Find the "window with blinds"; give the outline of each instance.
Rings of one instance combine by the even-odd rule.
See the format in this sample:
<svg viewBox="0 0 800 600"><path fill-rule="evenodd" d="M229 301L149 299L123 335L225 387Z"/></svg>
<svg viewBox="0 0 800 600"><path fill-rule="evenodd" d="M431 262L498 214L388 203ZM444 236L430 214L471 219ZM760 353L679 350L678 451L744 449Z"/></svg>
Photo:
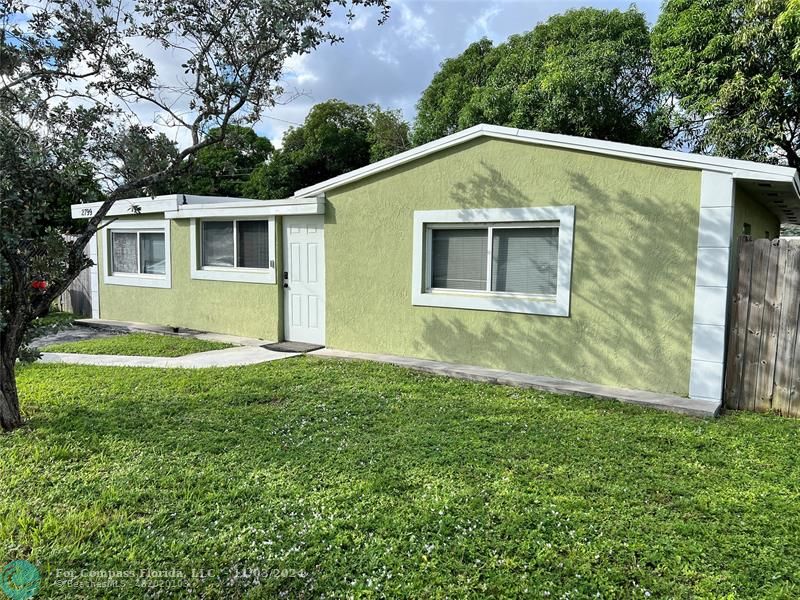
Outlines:
<svg viewBox="0 0 800 600"><path fill-rule="evenodd" d="M237 266L247 268L257 268L264 269L268 268L268 221L242 221L237 223L238 236Z"/></svg>
<svg viewBox="0 0 800 600"><path fill-rule="evenodd" d="M201 226L201 267L210 267L258 269L269 269L268 220L247 220L233 221L202 221Z"/></svg>
<svg viewBox="0 0 800 600"><path fill-rule="evenodd" d="M437 288L473 290L486 290L486 273L487 229L433 229L432 236L431 274L432 287Z"/></svg>
<svg viewBox="0 0 800 600"><path fill-rule="evenodd" d="M557 293L559 232L558 227L488 225L476 228L438 226L430 229L429 242L430 288L504 293L540 296L553 296Z"/></svg>
<svg viewBox="0 0 800 600"><path fill-rule="evenodd" d="M555 295L557 286L558 264L558 227L546 228L494 228L492 232L492 291L537 295Z"/></svg>

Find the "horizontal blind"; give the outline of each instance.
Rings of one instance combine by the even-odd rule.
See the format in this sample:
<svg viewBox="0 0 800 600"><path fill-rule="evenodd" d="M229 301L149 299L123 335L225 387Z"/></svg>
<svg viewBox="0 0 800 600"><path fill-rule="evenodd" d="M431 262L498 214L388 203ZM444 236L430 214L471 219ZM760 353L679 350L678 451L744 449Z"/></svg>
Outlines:
<svg viewBox="0 0 800 600"><path fill-rule="evenodd" d="M540 228L497 228L493 229L492 291L548 295L556 295L558 268L558 227L553 227Z"/></svg>
<svg viewBox="0 0 800 600"><path fill-rule="evenodd" d="M206 221L202 223L202 266L211 266L234 267L234 252L233 221Z"/></svg>
<svg viewBox="0 0 800 600"><path fill-rule="evenodd" d="M162 233L140 233L140 246L142 269L142 273L157 274L166 274L165 249L165 235Z"/></svg>
<svg viewBox="0 0 800 600"><path fill-rule="evenodd" d="M134 232L119 232L113 231L111 235L112 263L112 272L121 273L138 273L137 244L137 234Z"/></svg>
<svg viewBox="0 0 800 600"><path fill-rule="evenodd" d="M248 268L260 268L264 269L268 268L268 221L240 221L237 223L238 235L238 266Z"/></svg>
<svg viewBox="0 0 800 600"><path fill-rule="evenodd" d="M456 228L452 229L432 229L431 265L432 287L439 288L473 290L486 290L488 234L488 229L469 229Z"/></svg>

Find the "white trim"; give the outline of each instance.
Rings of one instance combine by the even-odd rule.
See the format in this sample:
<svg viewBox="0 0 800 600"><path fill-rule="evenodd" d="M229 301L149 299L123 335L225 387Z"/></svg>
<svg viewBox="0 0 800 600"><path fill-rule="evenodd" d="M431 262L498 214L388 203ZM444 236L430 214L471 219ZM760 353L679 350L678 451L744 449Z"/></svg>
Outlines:
<svg viewBox="0 0 800 600"><path fill-rule="evenodd" d="M104 224L100 231L103 254L103 280L106 285L122 285L140 287L171 288L171 255L170 222L165 220L141 219L126 219ZM161 275L140 273L134 274L113 273L110 239L110 232L125 230L139 232L163 232L165 237L165 274ZM137 258L141 250L137 240Z"/></svg>
<svg viewBox="0 0 800 600"><path fill-rule="evenodd" d="M575 210L575 206L547 207L414 211L413 223L412 305L442 307L557 316L569 316ZM515 222L559 226L558 271L556 296L548 299L493 292L456 292L452 290L429 290L426 279L430 270L426 239L429 224L444 223L506 224Z"/></svg>
<svg viewBox="0 0 800 600"><path fill-rule="evenodd" d="M180 205L174 210L165 212L165 219L190 218L206 218L215 217L219 218L260 217L283 215L301 215L324 214L325 204L325 197L315 197L311 198L291 198L283 200L243 200L236 202L208 204Z"/></svg>
<svg viewBox="0 0 800 600"><path fill-rule="evenodd" d="M133 216L137 216L143 214L162 213L166 210L174 209L177 203L177 195L164 196L126 199L121 199L116 201L106 215L106 217ZM75 204L71 205L71 215L73 219L90 219L98 209L102 206L103 202L93 202L95 203Z"/></svg>
<svg viewBox="0 0 800 600"><path fill-rule="evenodd" d="M208 218L200 219L191 218L190 223L190 278L198 280L203 280L271 284L276 283L275 260L275 217L261 217L233 218L229 216ZM258 269L235 267L201 267L201 253L199 229L202 221L245 221L248 220L266 220L268 224L268 259L270 267L266 269ZM234 246L237 242L237 237L234 230Z"/></svg>
<svg viewBox="0 0 800 600"><path fill-rule="evenodd" d="M483 137L487 137L588 152L643 162L729 173L737 179L776 181L794 183L800 198L800 179L796 179L796 171L792 168L740 160L729 159L585 138L491 125L481 124L347 173L297 191L294 196L309 196L325 192L459 144Z"/></svg>
<svg viewBox="0 0 800 600"><path fill-rule="evenodd" d="M125 216L134 216L142 214L165 213L166 218L183 218L222 215L242 216L242 212L228 213L229 208L235 211L241 209L257 209L257 212L245 211L244 215L279 214L322 214L319 209L324 209L324 197L296 197L266 200L219 196L205 196L185 194L169 194L151 197L142 197L116 200L106 217ZM71 205L71 215L73 219L91 218L104 202L75 204Z"/></svg>
<svg viewBox="0 0 800 600"><path fill-rule="evenodd" d="M88 257L95 263L89 268L90 290L90 295L91 315L93 319L100 319L99 289L99 272L98 267L99 263L97 233L91 237L88 246Z"/></svg>
<svg viewBox="0 0 800 600"><path fill-rule="evenodd" d="M701 183L693 321L689 397L695 399L722 401L725 353L725 334L727 321L728 293L731 248L733 235L734 179L733 175L703 170Z"/></svg>

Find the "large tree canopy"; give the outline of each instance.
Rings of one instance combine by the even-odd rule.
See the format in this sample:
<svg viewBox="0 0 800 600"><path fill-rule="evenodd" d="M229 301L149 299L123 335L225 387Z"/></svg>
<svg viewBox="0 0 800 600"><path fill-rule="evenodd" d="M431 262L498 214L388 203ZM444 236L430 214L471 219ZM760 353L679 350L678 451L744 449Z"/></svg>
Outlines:
<svg viewBox="0 0 800 600"><path fill-rule="evenodd" d="M187 169L185 175L176 182L174 191L186 193L205 195L242 196L244 187L255 169L266 163L274 149L269 139L258 135L251 127L230 126L220 142L212 146L205 147L198 151L192 163ZM213 137L222 137L217 129L212 129L208 134Z"/></svg>
<svg viewBox="0 0 800 600"><path fill-rule="evenodd" d="M484 38L472 44L459 56L445 60L417 103L417 116L413 130L413 143L419 145L459 131L475 124L468 112L464 110L474 94L485 86L500 57L500 53L496 51L490 40Z"/></svg>
<svg viewBox="0 0 800 600"><path fill-rule="evenodd" d="M654 54L660 84L677 95L688 140L694 150L745 159L787 162L791 166L800 167L800 58L798 40L800 32L800 4L795 0L724 0L711 2L707 0L667 0L653 33Z"/></svg>
<svg viewBox="0 0 800 600"><path fill-rule="evenodd" d="M268 163L256 169L243 191L245 195L261 198L282 198L290 195L296 190L355 169L407 149L409 145L409 128L397 111L385 111L374 105L364 106L350 104L337 100L331 100L314 106L301 126L289 130L284 137L282 148L275 152Z"/></svg>
<svg viewBox="0 0 800 600"><path fill-rule="evenodd" d="M230 125L256 121L281 93L279 82L287 58L311 51L321 43L341 39L326 29L334 7L379 6L387 17L388 0L236 0L149 0L140 3L123 0L51 0L47 2L5 0L0 8L0 278L0 428L11 429L21 424L14 372L18 352L32 321L46 312L52 302L90 262L83 256L86 245L105 219L114 202L138 190L150 190L178 175L201 149L222 142ZM157 111L159 122L183 129L189 142L178 151L145 153L148 161L136 164L134 157L147 149L147 138L162 146L151 127L136 122L142 108ZM76 240L67 244L53 225L53 205L103 199L103 204L80 227ZM157 48L182 66L183 77L164 80L147 52Z"/></svg>
<svg viewBox="0 0 800 600"><path fill-rule="evenodd" d="M414 141L419 144L482 122L655 146L661 146L671 138L667 106L653 82L649 30L643 14L632 8L626 11L583 8L552 17L526 34L513 36L505 43L493 48L487 39L472 45L459 57L444 62L418 104L419 115L414 130Z"/></svg>

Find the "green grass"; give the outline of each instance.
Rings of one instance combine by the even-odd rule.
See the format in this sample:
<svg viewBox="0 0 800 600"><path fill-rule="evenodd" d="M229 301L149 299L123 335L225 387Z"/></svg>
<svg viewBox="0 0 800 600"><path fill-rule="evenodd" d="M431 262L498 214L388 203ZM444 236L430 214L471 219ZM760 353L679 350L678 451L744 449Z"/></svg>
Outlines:
<svg viewBox="0 0 800 600"><path fill-rule="evenodd" d="M0 562L26 557L44 571L42 598L261 598L376 597L399 598L798 598L800 593L800 421L742 413L707 421L620 404L434 377L384 365L299 357L251 367L189 371L34 364L18 370L27 428L0 437ZM180 587L143 590L131 576L114 579L114 588L64 586L72 570L79 585L108 584L107 577L80 575L80 571L149 569L182 570L184 578L145 579L150 583ZM206 577L191 577L192 569L205 571Z"/></svg>
<svg viewBox="0 0 800 600"><path fill-rule="evenodd" d="M55 310L51 310L48 315L38 318L33 321L31 326L35 329L56 327L60 328L71 325L74 321L76 316L71 313Z"/></svg>
<svg viewBox="0 0 800 600"><path fill-rule="evenodd" d="M51 352L139 356L176 357L201 352L231 348L230 344L187 337L146 333L130 333L81 341L50 344L41 351Z"/></svg>

